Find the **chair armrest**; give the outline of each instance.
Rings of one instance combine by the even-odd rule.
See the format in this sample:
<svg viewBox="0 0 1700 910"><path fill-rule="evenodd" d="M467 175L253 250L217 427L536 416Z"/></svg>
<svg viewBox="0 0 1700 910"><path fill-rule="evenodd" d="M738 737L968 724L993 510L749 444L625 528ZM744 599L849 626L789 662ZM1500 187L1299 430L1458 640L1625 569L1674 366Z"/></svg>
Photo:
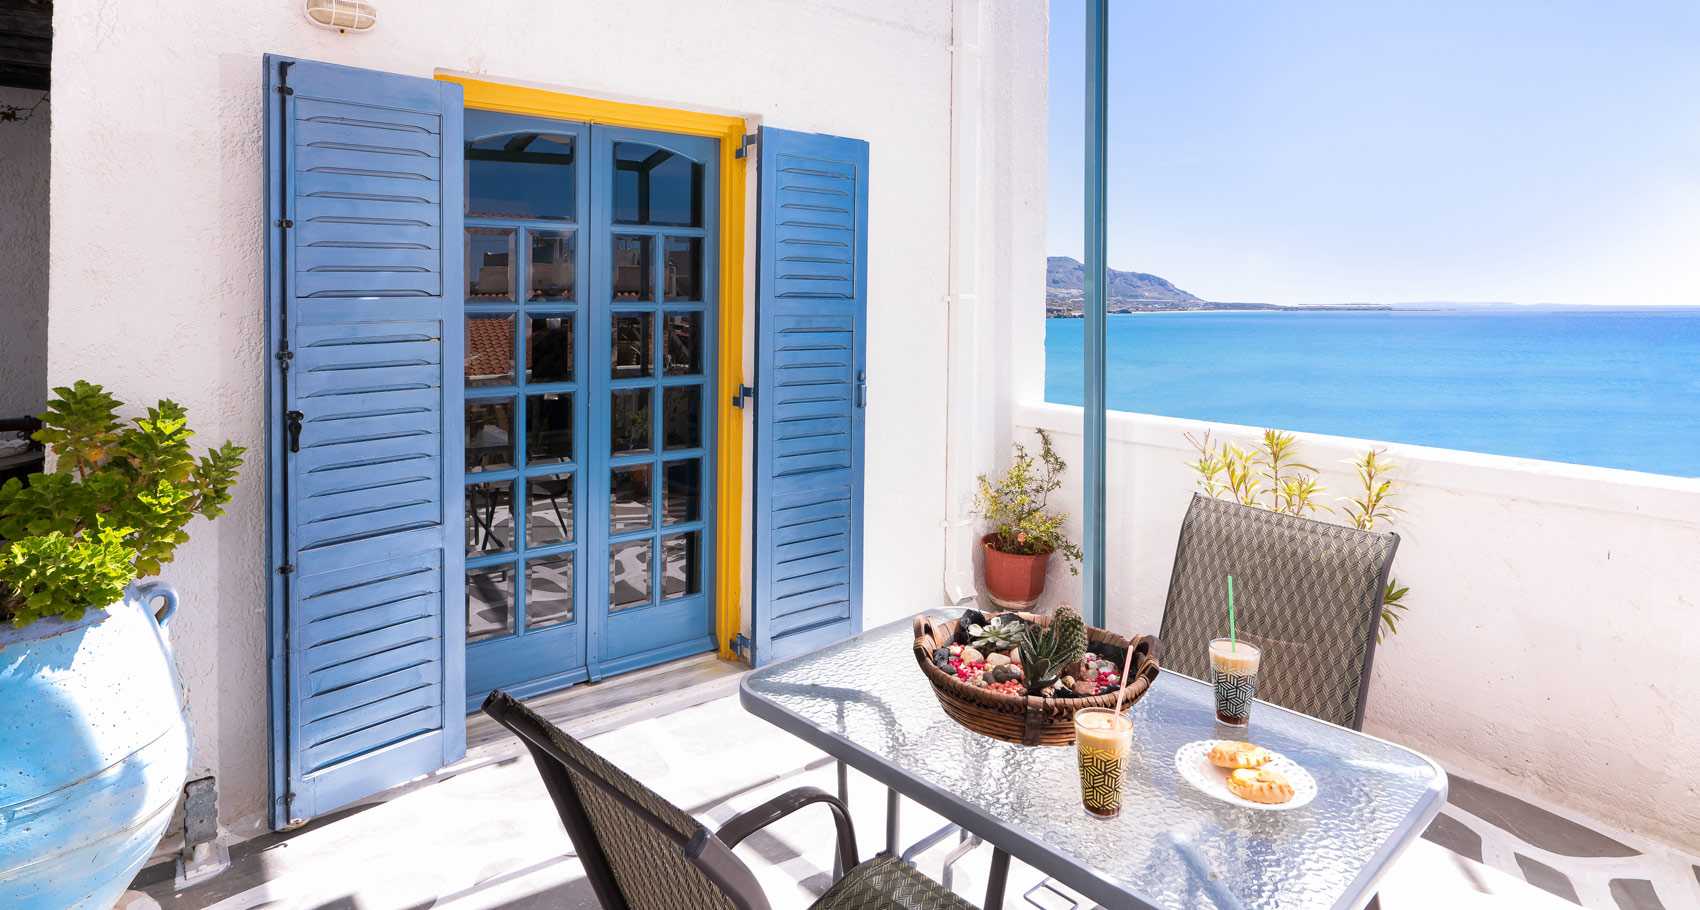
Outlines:
<svg viewBox="0 0 1700 910"><path fill-rule="evenodd" d="M750 835L801 808L816 803L824 803L832 810L837 834L837 845L842 867L846 872L859 864L853 826L846 806L835 796L815 787L801 787L780 795L729 820L716 831L716 836L730 848L735 846Z"/></svg>

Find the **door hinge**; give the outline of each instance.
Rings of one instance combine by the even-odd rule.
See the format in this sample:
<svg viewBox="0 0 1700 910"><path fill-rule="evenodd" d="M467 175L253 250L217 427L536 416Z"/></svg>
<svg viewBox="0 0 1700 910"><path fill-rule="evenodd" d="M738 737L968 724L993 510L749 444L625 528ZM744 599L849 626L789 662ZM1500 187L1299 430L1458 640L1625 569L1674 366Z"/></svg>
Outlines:
<svg viewBox="0 0 1700 910"><path fill-rule="evenodd" d="M274 226L283 229L289 229L294 227L294 222L290 219L278 219L274 222Z"/></svg>
<svg viewBox="0 0 1700 910"><path fill-rule="evenodd" d="M751 657L751 652L753 643L750 639L741 633L729 638L728 642L729 646L733 651L746 658Z"/></svg>
<svg viewBox="0 0 1700 910"><path fill-rule="evenodd" d="M285 339L280 343L280 347L274 356L282 371L287 372L290 368L290 363L295 355L290 351L287 339Z"/></svg>
<svg viewBox="0 0 1700 910"><path fill-rule="evenodd" d="M746 408L749 402L753 400L754 391L752 387L745 385L740 385L737 393L732 400L733 405L741 409Z"/></svg>
<svg viewBox="0 0 1700 910"><path fill-rule="evenodd" d="M735 158L747 158L749 148L758 143L758 134L747 134L742 137L741 145L735 152Z"/></svg>
<svg viewBox="0 0 1700 910"><path fill-rule="evenodd" d="M287 831L296 828L306 823L307 819L293 816L294 806L298 798L297 794L290 792L279 799L283 803L284 814L288 819L288 823L280 830Z"/></svg>
<svg viewBox="0 0 1700 910"><path fill-rule="evenodd" d="M861 370L857 372L856 385L856 405L858 408L865 409L867 405L867 387L866 370Z"/></svg>
<svg viewBox="0 0 1700 910"><path fill-rule="evenodd" d="M291 575L295 571L295 567L291 564L285 564L280 566L276 570L276 574L283 576Z"/></svg>
<svg viewBox="0 0 1700 910"><path fill-rule="evenodd" d="M295 93L291 87L284 85L280 85L275 88L275 90L278 94L286 96L291 96Z"/></svg>

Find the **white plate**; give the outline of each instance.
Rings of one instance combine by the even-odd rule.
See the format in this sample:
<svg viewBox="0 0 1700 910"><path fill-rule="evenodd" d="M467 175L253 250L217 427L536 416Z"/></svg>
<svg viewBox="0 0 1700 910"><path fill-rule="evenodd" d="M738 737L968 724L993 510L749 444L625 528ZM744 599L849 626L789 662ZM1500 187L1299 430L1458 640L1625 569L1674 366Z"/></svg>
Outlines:
<svg viewBox="0 0 1700 910"><path fill-rule="evenodd" d="M1230 770L1218 767L1209 761L1208 754L1218 740L1204 740L1186 744L1176 752L1175 767L1181 778L1208 795L1237 806L1253 809L1279 811L1297 809L1307 804L1316 796L1318 788L1314 779L1302 766L1278 753L1271 753L1273 757L1262 767L1282 774L1294 790L1293 798L1284 803L1274 804L1259 803L1236 796L1225 785Z"/></svg>

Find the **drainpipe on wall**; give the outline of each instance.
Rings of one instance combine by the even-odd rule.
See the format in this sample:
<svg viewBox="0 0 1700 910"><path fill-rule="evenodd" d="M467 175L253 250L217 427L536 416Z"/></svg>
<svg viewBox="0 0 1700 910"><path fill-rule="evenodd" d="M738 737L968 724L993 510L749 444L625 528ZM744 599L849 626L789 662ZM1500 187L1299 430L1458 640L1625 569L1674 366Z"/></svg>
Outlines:
<svg viewBox="0 0 1700 910"><path fill-rule="evenodd" d="M982 414L980 354L982 327L978 290L980 265L979 182L981 73L980 0L957 0L953 3L952 60L950 212L948 293L945 301L949 309L947 381L945 551L944 590L951 603L961 603L976 596L973 562L976 521L971 511L977 474L988 461L989 427Z"/></svg>

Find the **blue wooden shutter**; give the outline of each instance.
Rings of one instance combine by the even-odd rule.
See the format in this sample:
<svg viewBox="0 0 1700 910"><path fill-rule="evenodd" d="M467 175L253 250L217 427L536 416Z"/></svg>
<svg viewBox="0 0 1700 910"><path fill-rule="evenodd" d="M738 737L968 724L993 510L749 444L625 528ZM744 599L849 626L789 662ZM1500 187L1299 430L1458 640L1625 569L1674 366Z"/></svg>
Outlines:
<svg viewBox="0 0 1700 910"><path fill-rule="evenodd" d="M269 56L265 59L269 473L272 582L270 612L274 826L289 826L441 767L464 755L464 624L460 597L463 581L459 372L464 341L459 298L462 267L462 89L450 83Z"/></svg>
<svg viewBox="0 0 1700 910"><path fill-rule="evenodd" d="M866 387L867 142L765 128L760 133L760 190L755 408L753 663L758 666L836 641L861 631L863 458Z"/></svg>

